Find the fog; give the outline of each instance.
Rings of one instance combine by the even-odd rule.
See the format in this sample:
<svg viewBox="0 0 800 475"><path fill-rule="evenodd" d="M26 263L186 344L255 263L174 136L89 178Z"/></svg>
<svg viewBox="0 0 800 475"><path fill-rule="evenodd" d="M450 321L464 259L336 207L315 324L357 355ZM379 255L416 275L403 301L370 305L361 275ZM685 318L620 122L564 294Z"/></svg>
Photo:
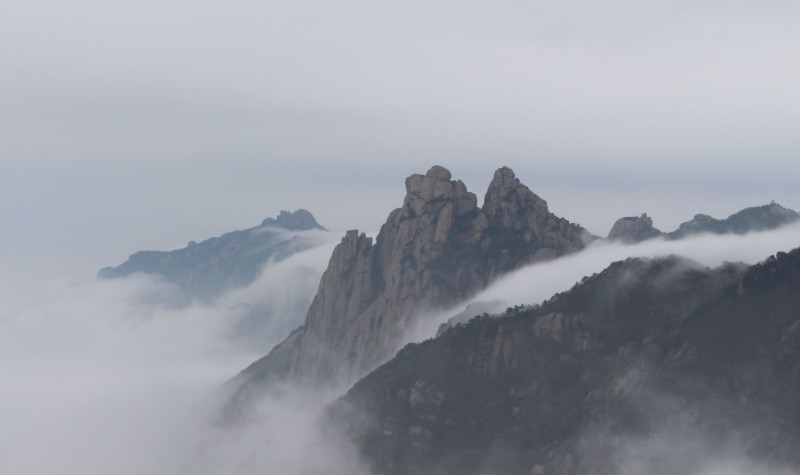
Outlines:
<svg viewBox="0 0 800 475"><path fill-rule="evenodd" d="M270 265L254 285L227 294L211 305L178 306L168 303L176 288L145 275L107 281L59 276L60 265L3 267L0 288L0 372L3 376L0 434L0 472L27 474L196 474L207 475L277 473L292 475L368 473L352 447L320 425L320 414L337 393L301 392L289 386L268 396L242 424L220 425L220 409L226 396L223 383L265 352L305 317L296 310L298 300L309 301L328 260L333 242ZM632 246L597 244L578 254L521 270L499 281L473 300L501 298L513 304L537 302L569 287L585 275L601 271L609 262L631 256L656 256L679 253L711 266L727 261L756 262L779 250L789 250L800 241L800 225L775 231L738 236L703 236L679 242L654 241ZM765 473L766 467L728 451L711 460L694 444L669 434L625 442L619 449L625 475L649 475L674 452L697 457L686 473L701 475ZM261 327L257 335L244 331L253 315L241 309L269 305L283 319Z"/></svg>
<svg viewBox="0 0 800 475"><path fill-rule="evenodd" d="M754 458L748 455L751 448L747 443L772 432L756 407L750 415L746 410L733 414L722 411L714 402L731 396L727 394L716 394L711 386L707 387L703 404L666 392L654 393L641 388L648 379L648 369L635 367L625 371L616 384L620 388L621 398L638 408L638 414L646 416L649 429L646 434L621 436L602 427L587 427L580 435L575 467L580 475L592 475L598 472L592 466L592 460L600 460L617 475L795 475L800 472L769 460ZM631 257L656 258L677 255L687 257L702 266L715 267L727 262L757 263L780 251L787 251L800 247L800 222L773 231L755 232L744 235L702 235L678 241L655 239L632 245L610 242L596 242L583 251L548 262L528 266L499 279L483 292L449 310L430 313L406 334L406 342L421 341L434 336L439 326L471 303L502 300L509 306L538 304L559 292L567 291L584 277L600 272L613 262ZM694 267L690 261L675 268L674 273ZM715 424L730 428L726 433L712 432ZM699 417L709 417L705 424L692 425ZM490 468L484 473L489 474L499 473Z"/></svg>
<svg viewBox="0 0 800 475"><path fill-rule="evenodd" d="M501 277L482 292L450 309L431 311L407 332L405 342L420 341L434 336L439 326L451 317L464 311L467 305L474 302L490 302L496 300L504 301L508 306L537 304L559 292L567 291L584 277L600 272L613 262L632 257L654 258L675 255L686 257L708 267L715 267L727 262L741 262L752 265L778 252L785 252L800 247L800 222L771 231L750 233L743 235L728 234L724 235L707 234L675 241L658 238L632 245L603 241L593 243L583 251L551 261L529 266Z"/></svg>
<svg viewBox="0 0 800 475"><path fill-rule="evenodd" d="M79 280L51 274L53 268L4 267L0 284L0 372L3 376L0 416L0 472L11 474L165 474L323 473L307 456L307 450L315 450L322 458L326 453L316 425L316 416L330 397L316 394L282 398L280 404L266 400L247 425L228 430L219 424L220 407L224 400L223 383L265 352L305 318L305 307L297 314L298 301L309 303L333 247L331 243L298 254L268 267L260 279L251 286L225 295L212 305L174 306L175 287L143 274L116 280ZM274 322L252 322L253 315L241 310L243 305L266 311ZM347 452L338 447L326 458L344 467ZM258 328L260 332L242 331L243 320L246 328Z"/></svg>
<svg viewBox="0 0 800 475"><path fill-rule="evenodd" d="M742 262L752 265L780 251L786 252L800 246L800 224L793 224L774 231L749 233L745 235L704 235L676 241L653 239L634 245L603 242L596 242L583 252L554 261L528 267L500 279L487 289L476 296L473 300L503 300L512 304L527 304L538 303L558 292L567 290L584 276L599 272L613 262L631 257L663 257L674 254L686 257L708 267L715 267L727 262Z"/></svg>
<svg viewBox="0 0 800 475"><path fill-rule="evenodd" d="M309 250L297 253L280 262L268 262L258 280L245 288L232 290L222 295L214 304L217 308L224 308L234 319L234 334L239 344L248 344L265 352L281 340L293 330L303 324L306 312L318 287L320 278L327 266L332 252L340 237L337 233L303 232L305 233L293 233L314 238L317 246Z"/></svg>

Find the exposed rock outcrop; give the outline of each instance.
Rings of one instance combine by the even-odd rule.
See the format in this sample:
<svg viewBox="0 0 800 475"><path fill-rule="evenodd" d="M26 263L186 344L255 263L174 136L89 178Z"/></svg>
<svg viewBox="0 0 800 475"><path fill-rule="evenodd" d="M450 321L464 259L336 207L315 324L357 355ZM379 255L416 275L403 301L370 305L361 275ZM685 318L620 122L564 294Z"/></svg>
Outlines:
<svg viewBox="0 0 800 475"><path fill-rule="evenodd" d="M580 250L591 237L584 229L550 213L545 202L520 183L508 167L497 170L487 192L483 208L478 207L476 196L459 180L452 180L449 170L435 165L424 175L412 175L406 179L406 194L401 207L391 212L374 242L356 231L348 231L333 253L303 327L290 344L286 342L242 372L237 381L243 384L234 399L244 396L260 383L276 378L287 378L312 384L352 382L393 355L401 343L406 330L413 325L423 310L434 310L451 306L482 289L498 276L530 263L549 259Z"/></svg>
<svg viewBox="0 0 800 475"><path fill-rule="evenodd" d="M607 237L608 240L615 241L620 241L626 243L637 243L649 239L662 236L662 232L654 227L652 219L644 212L640 217L625 217L621 218L615 222Z"/></svg>
<svg viewBox="0 0 800 475"><path fill-rule="evenodd" d="M564 254L574 252L583 248L586 243L588 233L584 229L550 213L546 201L535 194L518 180L510 168L504 167L497 170L487 192L482 210L485 215L489 225L485 238L486 249L499 252L491 258L499 261L498 266L505 269L517 267L520 262L526 263L550 260Z"/></svg>

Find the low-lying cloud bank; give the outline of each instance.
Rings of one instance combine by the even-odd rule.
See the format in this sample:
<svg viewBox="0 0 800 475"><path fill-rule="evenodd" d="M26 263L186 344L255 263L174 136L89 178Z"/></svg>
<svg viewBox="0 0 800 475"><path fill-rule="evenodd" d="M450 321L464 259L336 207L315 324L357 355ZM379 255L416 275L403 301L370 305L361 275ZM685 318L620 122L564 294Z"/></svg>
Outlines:
<svg viewBox="0 0 800 475"><path fill-rule="evenodd" d="M800 246L800 224L794 224L774 231L750 233L745 235L704 235L677 241L658 239L648 240L635 245L626 245L618 243L599 242L579 253L552 261L527 267L500 279L472 300L503 300L512 304L528 304L537 303L569 288L585 276L600 272L611 263L631 257L661 257L673 254L686 257L706 266L715 267L725 262L743 262L747 264L754 264L780 251L788 251Z"/></svg>
<svg viewBox="0 0 800 475"><path fill-rule="evenodd" d="M300 325L334 245L327 244L271 264L252 286L226 294L212 305L176 305L177 288L144 274L122 279L75 282L49 274L46 267L6 266L0 275L0 365L2 402L0 409L0 473L38 475L244 474L272 471L275 453L290 461L288 445L301 449L313 441L311 423L322 404L309 398L305 413L294 407L264 403L253 426L232 432L218 427L216 421L224 395L220 389L222 383L265 352L291 329Z"/></svg>
<svg viewBox="0 0 800 475"><path fill-rule="evenodd" d="M470 303L500 300L511 306L521 304L536 304L570 288L584 277L600 272L613 262L633 257L656 258L675 254L686 257L708 267L715 267L726 262L743 262L747 264L754 264L780 251L788 251L800 246L800 222L771 231L749 233L744 235L717 235L707 234L676 241L653 239L633 245L602 241L593 244L581 252L554 260L529 266L500 278L485 290L455 307L425 319L408 334L407 341L419 341L435 335L437 328L450 317L463 311Z"/></svg>
<svg viewBox="0 0 800 475"><path fill-rule="evenodd" d="M238 340L264 352L270 349L293 330L303 324L305 316L318 287L321 275L325 270L336 243L327 242L310 250L298 253L283 261L268 264L259 279L253 284L245 288L232 291L225 294L216 302L216 306L225 308L235 315L235 335Z"/></svg>
<svg viewBox="0 0 800 475"><path fill-rule="evenodd" d="M0 473L80 475L142 475L227 475L277 473L289 475L367 473L348 444L324 431L319 422L324 406L336 395L299 393L289 388L264 400L249 420L238 426L224 427L216 424L222 400L221 384L264 353L291 328L302 323L306 309L298 310L300 301L310 301L334 244L330 243L270 266L256 284L226 295L211 306L195 304L184 307L164 304L176 289L143 275L121 280L35 285L37 279L21 278L6 266L0 275L0 302L0 372L3 376L0 415ZM681 254L711 266L730 261L756 262L779 250L788 250L800 244L800 225L776 231L739 236L704 236L680 242L651 241L634 246L601 243L573 256L523 269L501 280L472 300L502 299L512 304L537 302L566 289L586 275L601 271L608 263L631 256ZM767 469L744 458L697 463L694 475L738 475ZM622 475L641 475L657 473L649 458L627 465ZM631 441L621 456L654 446L670 448L656 440ZM276 321L252 321L258 308L269 308ZM436 328L418 329L415 338L428 338Z"/></svg>

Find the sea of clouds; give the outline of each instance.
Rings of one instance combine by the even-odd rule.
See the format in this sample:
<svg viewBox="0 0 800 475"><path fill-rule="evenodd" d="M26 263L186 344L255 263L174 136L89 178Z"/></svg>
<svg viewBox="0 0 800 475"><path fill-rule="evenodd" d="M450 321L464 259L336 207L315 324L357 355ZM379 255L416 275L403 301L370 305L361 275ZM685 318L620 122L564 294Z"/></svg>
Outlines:
<svg viewBox="0 0 800 475"><path fill-rule="evenodd" d="M0 473L35 475L103 475L248 474L355 474L367 472L351 447L322 430L319 416L337 393L305 393L291 388L264 399L250 419L237 425L221 425L219 415L226 395L223 384L281 340L289 330L303 323L307 303L311 300L334 245L330 242L267 267L259 280L247 288L231 292L212 304L176 303L174 286L141 274L117 281L59 275L61 267L47 262L5 262L0 275L0 395ZM512 305L535 303L568 289L584 276L599 272L611 262L632 256L655 257L678 253L711 267L727 261L759 262L775 252L800 246L800 224L774 231L737 236L703 236L676 242L656 240L630 246L600 242L575 255L525 268L500 279L470 301L501 299ZM623 475L657 474L650 460L664 461L662 456L637 457L673 447L656 439L632 441L620 455L631 458ZM724 458L690 464L695 475L767 473L764 465L726 453ZM434 316L408 334L408 341L430 338L441 321L464 305ZM253 309L260 308L281 321L253 323ZM258 328L256 336L246 328Z"/></svg>

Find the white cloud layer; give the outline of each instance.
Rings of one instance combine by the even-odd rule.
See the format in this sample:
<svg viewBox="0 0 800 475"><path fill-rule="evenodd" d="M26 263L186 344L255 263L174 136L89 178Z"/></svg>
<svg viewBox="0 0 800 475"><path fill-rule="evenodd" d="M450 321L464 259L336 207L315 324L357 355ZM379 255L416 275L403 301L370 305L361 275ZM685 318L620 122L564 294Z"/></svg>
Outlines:
<svg viewBox="0 0 800 475"><path fill-rule="evenodd" d="M521 304L537 304L559 292L568 290L585 276L600 272L613 262L632 257L655 258L676 255L687 257L705 266L715 267L727 262L742 262L753 265L780 251L787 251L800 247L800 224L794 224L772 231L751 233L743 235L717 235L707 234L676 241L654 239L631 245L610 242L596 242L581 252L554 260L526 267L500 278L486 289L468 300L447 311L435 313L424 319L408 333L406 341L419 341L433 336L441 323L464 310L471 302L505 301L509 306Z"/></svg>
<svg viewBox="0 0 800 475"><path fill-rule="evenodd" d="M478 295L474 300L487 300L500 299L512 304L525 303L538 303L558 292L567 290L584 276L599 272L613 262L630 257L662 257L674 254L690 258L705 266L716 267L725 262L740 262L754 264L780 251L788 251L800 246L800 224L794 224L775 231L751 233L744 235L706 235L675 241L656 239L629 246L622 244L601 242L590 247L586 251L554 261L528 267L503 278Z"/></svg>
<svg viewBox="0 0 800 475"><path fill-rule="evenodd" d="M0 288L0 372L3 376L0 416L0 473L35 475L147 474L243 474L266 470L277 462L268 454L286 454L286 446L293 443L299 451L314 433L311 424L322 405L315 397L308 397L308 413L283 413L284 419L294 418L295 436L290 438L285 419L278 427L269 424L255 428L257 436L246 430L226 432L216 424L223 396L221 385L285 336L287 329L302 325L306 309L298 310L298 301L309 303L332 249L332 243L296 255L270 267L253 286L224 296L213 306L192 305L186 308L170 303L178 289L142 274L119 280L82 282L57 280L45 284L32 278L21 278L13 272L48 275L40 269L3 268ZM254 307L275 320L267 323L241 320L254 317L242 311L242 306ZM275 405L265 405L260 413L278 417ZM247 468L248 450L258 455L254 467ZM257 327L257 335L243 331ZM196 460L203 459L207 463L198 467Z"/></svg>
<svg viewBox="0 0 800 475"><path fill-rule="evenodd" d="M226 427L218 425L219 408L225 397L220 385L268 350L268 346L283 337L283 327L301 323L305 312L294 315L259 335L260 342L240 331L241 305L275 304L274 311L296 307L292 299L309 297L316 287L306 285L311 274L316 282L328 261L332 243L275 264L250 288L229 294L212 306L182 307L164 304L176 289L142 275L120 280L86 282L28 277L49 274L33 268L4 267L0 284L0 372L3 376L0 414L0 472L33 475L153 474L232 475L279 473L290 475L367 473L352 448L343 441L324 432L320 426L320 412L335 395L299 393L290 389L264 400L256 412L242 425ZM800 225L773 232L721 237L706 236L675 243L655 241L634 246L599 245L573 256L522 270L498 282L476 299L502 298L512 303L536 302L570 286L583 276L603 269L609 262L631 255L656 256L679 252L710 266L729 259L755 262L778 250L789 250L800 240ZM742 474L759 465L739 458L699 463L697 475ZM633 461L625 475L650 475L648 459ZM631 450L641 447L651 450L656 441L631 441Z"/></svg>

